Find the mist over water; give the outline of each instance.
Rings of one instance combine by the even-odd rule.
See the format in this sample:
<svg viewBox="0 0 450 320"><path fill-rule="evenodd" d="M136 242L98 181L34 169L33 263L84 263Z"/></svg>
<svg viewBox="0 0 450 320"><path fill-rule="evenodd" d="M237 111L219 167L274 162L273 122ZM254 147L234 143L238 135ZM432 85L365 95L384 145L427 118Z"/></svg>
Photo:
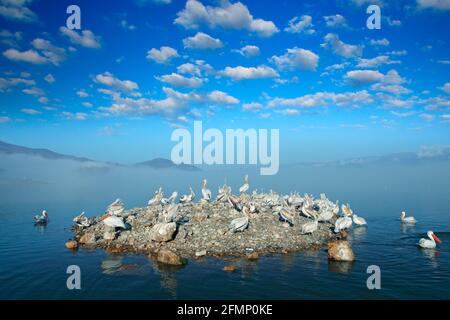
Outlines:
<svg viewBox="0 0 450 320"><path fill-rule="evenodd" d="M447 199L450 192L450 162L423 162L418 164L380 163L341 166L337 165L320 166L306 165L282 166L276 176L259 176L259 167L226 166L203 167L202 171L194 172L173 169L159 170L146 167L128 167L89 162L63 161L16 155L1 155L0 160L0 271L0 298L7 299L22 298L55 299L122 298L154 299L189 298L333 298L337 299L424 298L450 299L450 204ZM75 253L66 250L63 245L72 235L69 229L73 217L83 211L89 216L101 214L114 199L121 198L128 208L145 206L155 190L161 186L167 195L176 190L181 195L188 192L190 186L200 195L201 178L206 178L214 198L218 187L227 182L236 194L245 173L249 174L251 187L266 192L272 189L282 193L294 191L313 194L316 198L323 192L332 200L350 203L355 213L368 219L368 227L354 228L350 236L357 260L353 264L329 263L324 250L294 254L266 256L253 263L244 259L236 261L238 272L232 274L224 273L221 269L227 263L219 259L209 258L192 261L182 269L162 267L141 254L113 256L101 250L90 251L81 249ZM82 291L69 291L66 287L66 267L71 264L78 264L82 271ZM366 268L371 264L379 265L382 273L382 290L368 290L366 286ZM415 244L429 230L434 230L444 243L435 250L419 250ZM51 221L45 229L33 226L33 216L45 208L49 212ZM416 217L418 225L410 227L400 226L399 215L402 210ZM198 287L199 280L206 285Z"/></svg>

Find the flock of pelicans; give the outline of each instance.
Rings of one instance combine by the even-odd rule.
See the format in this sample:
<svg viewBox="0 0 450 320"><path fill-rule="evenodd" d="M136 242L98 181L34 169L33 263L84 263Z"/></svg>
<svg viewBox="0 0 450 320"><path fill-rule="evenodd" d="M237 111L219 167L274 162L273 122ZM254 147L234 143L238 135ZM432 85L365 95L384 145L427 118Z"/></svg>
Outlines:
<svg viewBox="0 0 450 320"><path fill-rule="evenodd" d="M334 232L338 233L351 227L353 223L360 226L367 224L365 219L354 214L348 203L340 207L338 201L334 204L323 193L318 200L307 194L302 197L298 193L282 196L275 192L259 193L255 190L251 193L250 201L243 203L242 198L249 189L248 175L244 175L244 183L239 189L241 196L232 195L231 188L225 184L219 188L217 197L213 200L211 191L207 187L207 179L202 180L202 197L199 204L227 202L236 210L244 215L234 219L229 223L229 229L233 232L243 231L249 226L249 221L262 205L271 207L274 214L279 215L279 220L293 226L299 213L313 220L302 225L301 234L313 234L318 228L318 223L331 220L341 209L342 215L335 221ZM165 223L175 221L178 205L176 201L179 194L175 191L168 197L164 197L163 188L159 188L148 202L148 206L163 205L162 215ZM121 216L125 209L124 204L119 198L108 206L105 215L99 218L97 222L102 222L110 228L128 229ZM423 248L436 248L436 242L442 243L432 230L427 232L428 239L421 238L417 244ZM93 219L87 218L83 212L72 220L81 228L89 227L93 223ZM196 195L190 187L190 193L180 196L179 203L184 204L192 203ZM49 220L48 212L44 210L41 215L35 216L35 224L47 224ZM413 217L406 217L404 210L399 217L403 224L414 224L418 221Z"/></svg>

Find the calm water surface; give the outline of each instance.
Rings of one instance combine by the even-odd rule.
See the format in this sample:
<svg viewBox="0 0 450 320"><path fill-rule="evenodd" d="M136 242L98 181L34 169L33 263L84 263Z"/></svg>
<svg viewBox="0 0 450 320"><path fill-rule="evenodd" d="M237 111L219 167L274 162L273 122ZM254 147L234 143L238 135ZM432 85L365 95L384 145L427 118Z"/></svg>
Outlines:
<svg viewBox="0 0 450 320"><path fill-rule="evenodd" d="M265 190L272 188L284 192L295 190L317 194L324 191L332 199L350 202L355 212L368 220L368 227L353 228L350 236L357 259L354 263L328 263L325 250L263 257L256 261L241 259L234 261L238 268L236 273L224 273L221 268L229 262L213 258L192 260L183 268L162 267L144 255L110 255L101 250L70 252L63 245L72 235L69 229L73 216L84 210L89 215L99 214L115 197L122 197L127 207L143 206L159 184L169 193L174 189L182 193L191 185L199 187L201 176L206 176L213 191L226 178L236 191L240 183L242 171L205 171L200 173L162 172L122 168L110 171L79 168L79 164L53 164L43 161L32 168L16 159L9 158L1 164L6 167L9 161L15 164L14 170L0 170L0 299L220 299L450 299L450 206L448 199L450 180L450 165L397 166L348 168L301 168L281 170L279 176L267 177L253 176L252 185ZM73 264L80 266L82 274L82 290L69 291L66 287L66 267ZM444 243L435 250L421 250L415 244L432 229ZM368 290L366 268L371 265L378 265L381 269L381 290ZM49 211L51 220L47 227L34 227L32 217L43 208ZM420 220L417 226L401 226L398 216L403 208Z"/></svg>

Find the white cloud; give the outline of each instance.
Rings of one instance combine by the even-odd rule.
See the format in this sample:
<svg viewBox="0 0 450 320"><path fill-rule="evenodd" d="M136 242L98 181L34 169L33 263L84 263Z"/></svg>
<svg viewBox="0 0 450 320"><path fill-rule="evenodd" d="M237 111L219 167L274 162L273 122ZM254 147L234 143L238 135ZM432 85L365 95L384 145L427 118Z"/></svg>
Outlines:
<svg viewBox="0 0 450 320"><path fill-rule="evenodd" d="M445 83L442 87L440 87L438 88L448 94L450 94L450 82Z"/></svg>
<svg viewBox="0 0 450 320"><path fill-rule="evenodd" d="M0 116L0 124L2 124L7 123L11 121L11 118L4 116Z"/></svg>
<svg viewBox="0 0 450 320"><path fill-rule="evenodd" d="M66 119L72 120L76 120L83 121L87 119L88 115L88 114L80 112L78 112L74 113L65 111L61 113Z"/></svg>
<svg viewBox="0 0 450 320"><path fill-rule="evenodd" d="M297 17L297 16L291 19L288 24L288 27L287 27L283 30L290 33L298 33L313 34L316 32L313 28L314 25L312 23L312 17L308 15L302 15L301 18Z"/></svg>
<svg viewBox="0 0 450 320"><path fill-rule="evenodd" d="M388 39L384 38L383 39L379 39L377 40L371 39L370 44L374 46L389 46L390 43Z"/></svg>
<svg viewBox="0 0 450 320"><path fill-rule="evenodd" d="M351 85L353 85L357 86L380 81L382 78L383 80L384 75L378 71L370 70L354 70L346 73L345 78Z"/></svg>
<svg viewBox="0 0 450 320"><path fill-rule="evenodd" d="M22 91L26 94L35 96L36 97L45 95L45 92L41 89L37 87L33 87L31 88L23 89Z"/></svg>
<svg viewBox="0 0 450 320"><path fill-rule="evenodd" d="M220 73L227 77L231 78L235 80L250 79L265 78L278 77L278 74L273 68L262 65L257 67L245 67L241 66L235 67L227 67Z"/></svg>
<svg viewBox="0 0 450 320"><path fill-rule="evenodd" d="M206 25L211 28L221 27L228 29L245 29L264 37L269 37L279 31L273 22L260 19L254 19L245 5L240 2L231 3L227 0L224 0L220 2L219 6L205 6L200 1L194 0L188 0L183 10L177 13L177 17L173 23L181 25L187 29L197 29L202 25Z"/></svg>
<svg viewBox="0 0 450 320"><path fill-rule="evenodd" d="M121 19L120 26L123 28L127 30L128 30L132 31L136 29L136 26L131 24L131 25L129 24L127 20L123 19L122 21Z"/></svg>
<svg viewBox="0 0 450 320"><path fill-rule="evenodd" d="M156 77L156 79L162 82L178 87L197 88L203 85L203 81L201 78L195 77L185 77L176 73L170 73L172 74L165 75L158 77Z"/></svg>
<svg viewBox="0 0 450 320"><path fill-rule="evenodd" d="M1 30L0 33L0 43L12 47L18 47L18 42L21 41L23 35L22 32L17 31L13 32L12 32L8 30Z"/></svg>
<svg viewBox="0 0 450 320"><path fill-rule="evenodd" d="M440 64L450 65L450 60L438 60L437 62Z"/></svg>
<svg viewBox="0 0 450 320"><path fill-rule="evenodd" d="M424 113L419 116L425 121L429 122L434 120L435 116L430 114Z"/></svg>
<svg viewBox="0 0 450 320"><path fill-rule="evenodd" d="M44 57L40 55L37 51L31 49L26 51L19 51L15 49L9 49L5 51L4 50L3 55L7 58L14 61L21 61L36 64L44 64L48 63L48 60Z"/></svg>
<svg viewBox="0 0 450 320"><path fill-rule="evenodd" d="M37 110L30 108L24 108L20 110L22 111L20 112L30 115L36 115L41 114L41 112Z"/></svg>
<svg viewBox="0 0 450 320"><path fill-rule="evenodd" d="M259 47L252 45L246 45L239 50L235 50L243 56L248 58L260 55L260 51Z"/></svg>
<svg viewBox="0 0 450 320"><path fill-rule="evenodd" d="M18 85L26 85L30 86L35 85L35 81L30 79L18 78L0 78L0 92L3 92L9 90L9 89Z"/></svg>
<svg viewBox="0 0 450 320"><path fill-rule="evenodd" d="M32 40L32 45L33 45L35 49L39 50L42 55L51 63L55 65L59 65L59 63L66 59L66 52L64 48L56 47L58 46L53 45L50 41L39 38Z"/></svg>
<svg viewBox="0 0 450 320"><path fill-rule="evenodd" d="M208 96L209 100L216 103L233 105L239 103L239 100L229 95L224 92L217 90L214 91L208 94Z"/></svg>
<svg viewBox="0 0 450 320"><path fill-rule="evenodd" d="M345 17L339 14L335 14L337 15L325 16L323 17L327 26L330 27L348 27L347 24Z"/></svg>
<svg viewBox="0 0 450 320"><path fill-rule="evenodd" d="M28 8L28 6L33 0L0 0L0 15L6 19L11 20L16 20L24 22L33 22L37 21L37 15L33 11Z"/></svg>
<svg viewBox="0 0 450 320"><path fill-rule="evenodd" d="M82 105L87 108L92 108L93 107L92 103L88 102L83 102Z"/></svg>
<svg viewBox="0 0 450 320"><path fill-rule="evenodd" d="M163 64L170 62L170 60L179 56L177 50L167 46L161 46L159 50L155 48L153 48L147 52L147 59L149 59L153 60L158 63Z"/></svg>
<svg viewBox="0 0 450 320"><path fill-rule="evenodd" d="M222 42L218 39L212 37L202 32L196 32L198 33L194 36L183 39L183 43L185 48L190 48L203 50L208 49L217 49L223 47L223 46Z"/></svg>
<svg viewBox="0 0 450 320"><path fill-rule="evenodd" d="M85 98L89 96L88 92L87 94L86 91L83 89L81 89L77 91L76 94L81 98Z"/></svg>
<svg viewBox="0 0 450 320"><path fill-rule="evenodd" d="M317 67L319 59L318 55L309 50L304 49L295 47L296 48L287 49L287 51L284 55L278 56L273 56L270 60L280 69L296 69L314 71Z"/></svg>
<svg viewBox="0 0 450 320"><path fill-rule="evenodd" d="M53 75L51 74L47 74L44 78L45 81L49 83L54 83L55 81L55 79Z"/></svg>
<svg viewBox="0 0 450 320"><path fill-rule="evenodd" d="M243 104L243 109L247 111L257 111L262 109L263 107L263 105L259 103L253 102L251 103L249 103Z"/></svg>
<svg viewBox="0 0 450 320"><path fill-rule="evenodd" d="M297 109L285 109L281 110L277 110L274 112L287 116L295 116L300 115L300 111Z"/></svg>
<svg viewBox="0 0 450 320"><path fill-rule="evenodd" d="M390 56L382 55L374 58L368 59L359 58L357 66L359 68L374 68L378 67L382 65L397 64L401 63L400 61L396 60L392 60L388 57Z"/></svg>
<svg viewBox="0 0 450 320"><path fill-rule="evenodd" d="M407 51L405 50L401 50L399 51L392 51L385 53L389 55L403 56L407 54Z"/></svg>
<svg viewBox="0 0 450 320"><path fill-rule="evenodd" d="M203 74L207 74L212 72L213 70L212 66L206 63L202 60L197 60L193 62L195 63L185 63L177 67L177 69L178 73L185 74L189 74L195 76L199 76L199 77Z"/></svg>
<svg viewBox="0 0 450 320"><path fill-rule="evenodd" d="M440 10L450 10L450 0L417 0L417 3L420 8L428 8Z"/></svg>
<svg viewBox="0 0 450 320"><path fill-rule="evenodd" d="M74 44L80 45L84 47L97 49L101 47L100 41L100 37L96 36L95 36L93 32L89 30L83 30L82 29L81 34L73 30L71 30L66 27L60 27L60 32L64 35L68 37L70 41Z"/></svg>
<svg viewBox="0 0 450 320"><path fill-rule="evenodd" d="M402 22L400 20L396 19L392 19L389 17L386 18L386 19L389 25L392 26L401 26L402 24Z"/></svg>
<svg viewBox="0 0 450 320"><path fill-rule="evenodd" d="M50 100L46 97L44 96L40 96L42 97L39 97L38 102L42 103L43 104L47 104L49 101Z"/></svg>
<svg viewBox="0 0 450 320"><path fill-rule="evenodd" d="M114 76L113 74L109 72L104 72L106 73L96 75L94 80L98 83L108 86L112 88L120 91L127 92L132 91L138 89L138 85L134 82L129 80L121 80L115 77Z"/></svg>
<svg viewBox="0 0 450 320"><path fill-rule="evenodd" d="M323 47L329 48L336 54L342 56L346 58L358 57L362 55L363 47L359 45L355 45L347 44L340 40L338 35L331 33L329 33L324 37L325 43L320 45Z"/></svg>

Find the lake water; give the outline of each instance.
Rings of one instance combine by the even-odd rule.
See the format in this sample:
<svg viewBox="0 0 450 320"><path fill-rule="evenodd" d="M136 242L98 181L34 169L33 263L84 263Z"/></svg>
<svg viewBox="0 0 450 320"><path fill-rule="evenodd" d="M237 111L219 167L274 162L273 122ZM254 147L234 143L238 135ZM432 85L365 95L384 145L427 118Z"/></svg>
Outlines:
<svg viewBox="0 0 450 320"><path fill-rule="evenodd" d="M119 167L108 169L64 161L30 160L14 156L1 156L0 168L0 299L260 299L450 299L450 293L450 174L450 165L444 162L415 165L390 164L347 167L282 167L278 175L271 177L260 177L255 168L239 169L221 168L195 172L186 172ZM69 229L73 217L83 210L90 216L102 213L107 205L118 197L122 198L128 208L144 205L157 187L162 186L168 195L173 189L183 194L191 184L199 192L201 178L206 177L213 192L226 180L236 190L240 186L243 172L249 172L251 186L267 192L270 188L284 193L295 190L317 196L324 191L330 199L350 203L355 212L368 220L368 227L353 228L350 237L357 260L353 263L329 263L325 250L261 257L258 261L236 260L237 272L228 274L221 269L231 262L213 258L192 260L183 268L163 267L143 255L110 255L101 250L70 252L63 245L72 235ZM66 286L66 267L77 264L81 269L81 290L68 290ZM443 242L436 250L421 250L415 244L432 229ZM367 290L367 268L370 264L381 267L381 290ZM45 208L52 219L46 228L33 226L33 216ZM398 216L403 209L420 221L416 226L402 226Z"/></svg>

